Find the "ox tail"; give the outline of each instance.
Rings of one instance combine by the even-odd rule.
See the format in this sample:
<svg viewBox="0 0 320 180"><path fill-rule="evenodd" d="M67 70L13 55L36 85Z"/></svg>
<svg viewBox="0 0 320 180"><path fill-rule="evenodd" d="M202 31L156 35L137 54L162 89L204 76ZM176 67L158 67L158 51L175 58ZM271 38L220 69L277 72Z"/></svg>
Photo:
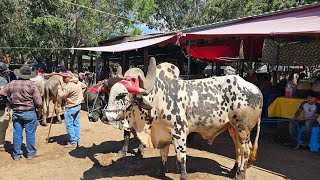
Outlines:
<svg viewBox="0 0 320 180"><path fill-rule="evenodd" d="M258 142L260 131L260 127L261 117L260 117L257 123L257 131L254 143L252 149L251 148L250 159L248 159L252 162L256 160L257 153L258 147Z"/></svg>

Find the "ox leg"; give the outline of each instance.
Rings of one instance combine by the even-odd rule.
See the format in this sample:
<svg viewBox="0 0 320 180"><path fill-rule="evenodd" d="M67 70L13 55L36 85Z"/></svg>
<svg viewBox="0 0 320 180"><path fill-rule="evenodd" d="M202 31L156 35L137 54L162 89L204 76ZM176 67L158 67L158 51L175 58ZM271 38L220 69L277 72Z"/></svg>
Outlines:
<svg viewBox="0 0 320 180"><path fill-rule="evenodd" d="M177 161L179 162L180 166L180 179L183 180L187 180L188 178L186 170L186 151L187 147L186 146L187 134L182 132L180 129L178 130L171 131L173 139L173 145L174 145L177 157ZM176 132L180 132L182 134L176 134Z"/></svg>
<svg viewBox="0 0 320 180"><path fill-rule="evenodd" d="M245 179L246 170L248 161L249 160L250 152L250 132L249 132L245 130L241 130L238 134L238 136L240 144L240 156L241 160L240 167L235 177L236 180L241 180Z"/></svg>
<svg viewBox="0 0 320 180"><path fill-rule="evenodd" d="M239 169L239 165L241 162L240 155L239 157L240 151L240 146L239 141L236 134L235 129L231 126L228 130L231 137L234 143L235 147L235 154L236 154L234 167L230 170L229 175L230 173L230 177L235 177L236 174Z"/></svg>
<svg viewBox="0 0 320 180"><path fill-rule="evenodd" d="M55 113L57 117L59 125L60 124L64 123L63 122L61 119L60 114L60 112L62 101L61 99L56 100L58 101L57 104L57 105L54 110L55 110Z"/></svg>
<svg viewBox="0 0 320 180"><path fill-rule="evenodd" d="M124 144L121 150L119 151L118 152L119 155L123 157L126 156L126 155L128 151L129 142L130 138L130 131L128 131L124 130Z"/></svg>
<svg viewBox="0 0 320 180"><path fill-rule="evenodd" d="M47 102L48 104L47 100L44 100L43 103L43 114L41 123L43 126L47 126L47 121L48 113L49 113L48 110Z"/></svg>
<svg viewBox="0 0 320 180"><path fill-rule="evenodd" d="M160 149L161 161L162 159L161 168L158 170L157 175L160 177L165 177L165 173L168 172L167 167L167 162L169 150L169 146L171 145L168 145L164 147L165 148Z"/></svg>
<svg viewBox="0 0 320 180"><path fill-rule="evenodd" d="M137 159L142 159L143 158L144 146L139 140L139 145L137 155Z"/></svg>
<svg viewBox="0 0 320 180"><path fill-rule="evenodd" d="M132 127L131 129L131 133L133 133L134 137L138 139L139 140L139 144L138 149L136 156L137 159L142 159L143 157L144 150L144 146L139 139L136 132Z"/></svg>

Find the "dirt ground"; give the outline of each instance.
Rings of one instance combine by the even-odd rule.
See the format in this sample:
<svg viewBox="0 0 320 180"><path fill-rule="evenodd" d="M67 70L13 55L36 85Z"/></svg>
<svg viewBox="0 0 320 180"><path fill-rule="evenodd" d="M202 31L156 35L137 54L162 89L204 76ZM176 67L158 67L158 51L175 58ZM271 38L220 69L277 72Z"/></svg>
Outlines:
<svg viewBox="0 0 320 180"><path fill-rule="evenodd" d="M65 129L64 124L53 124L51 134L50 143L46 145L46 139L49 127L38 126L37 133L37 145L39 157L31 160L24 158L18 162L11 159L12 145L7 146L7 152L0 152L0 179L97 179L131 179L135 180L148 179L158 179L155 174L160 165L159 150L151 149L145 149L144 159L138 160L135 158L132 150L137 151L138 141L132 138L130 147L131 151L126 157L118 157L116 152L123 146L123 132L100 122L93 123L88 121L86 112L81 111L81 147L74 150L67 149L63 147L68 139ZM262 134L260 138L258 159L254 167L247 170L247 179L263 180L290 179L304 180L315 179L320 179L320 153L312 153L306 150L293 150L288 147L284 147L278 142L266 134ZM226 132L217 138L212 146L207 145L206 141L196 135L188 146L187 168L189 179L229 179L228 173L234 162L234 147L231 139ZM179 179L179 175L176 171L175 165L174 150L171 145L169 156L167 179ZM7 132L6 140L12 144L12 122Z"/></svg>

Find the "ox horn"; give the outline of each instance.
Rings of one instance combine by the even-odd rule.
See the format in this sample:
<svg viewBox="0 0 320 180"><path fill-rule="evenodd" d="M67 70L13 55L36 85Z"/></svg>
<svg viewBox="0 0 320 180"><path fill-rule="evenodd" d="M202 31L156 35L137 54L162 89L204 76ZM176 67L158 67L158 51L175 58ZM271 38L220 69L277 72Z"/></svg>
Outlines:
<svg viewBox="0 0 320 180"><path fill-rule="evenodd" d="M122 67L120 66L117 67L116 76L121 77L119 76L123 76L122 71Z"/></svg>
<svg viewBox="0 0 320 180"><path fill-rule="evenodd" d="M148 73L147 71L146 79L144 83L144 89L149 93L153 88L155 84L156 78L156 61L154 57L151 57L150 60L148 68Z"/></svg>

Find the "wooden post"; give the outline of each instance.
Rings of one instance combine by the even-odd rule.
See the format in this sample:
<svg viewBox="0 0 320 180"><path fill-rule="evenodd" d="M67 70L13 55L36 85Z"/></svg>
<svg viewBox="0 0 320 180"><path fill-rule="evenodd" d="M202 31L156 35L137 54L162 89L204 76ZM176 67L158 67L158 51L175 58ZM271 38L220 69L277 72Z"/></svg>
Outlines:
<svg viewBox="0 0 320 180"><path fill-rule="evenodd" d="M276 73L274 79L273 77L274 85L276 85L278 81L278 73L279 65L280 51L280 46L281 45L277 44L277 50L276 54L277 52L276 66Z"/></svg>
<svg viewBox="0 0 320 180"><path fill-rule="evenodd" d="M82 72L83 68L82 63L83 63L82 58L82 52L81 50L78 54L77 60L78 64L78 72Z"/></svg>
<svg viewBox="0 0 320 180"><path fill-rule="evenodd" d="M177 52L178 50L179 52L176 57L177 61L178 60L177 64L180 71L181 76L183 74L185 74L184 69L184 59L183 50L184 46L181 46L177 48Z"/></svg>
<svg viewBox="0 0 320 180"><path fill-rule="evenodd" d="M143 68L143 72L146 73L147 72L147 68L148 56L148 47L145 47L144 50L143 65L144 65Z"/></svg>
<svg viewBox="0 0 320 180"><path fill-rule="evenodd" d="M213 76L214 72L214 62L212 60L211 67L212 65L211 72L211 76Z"/></svg>
<svg viewBox="0 0 320 180"><path fill-rule="evenodd" d="M219 76L220 74L220 66L219 62L216 62L216 68L215 66L216 70L216 76Z"/></svg>
<svg viewBox="0 0 320 180"><path fill-rule="evenodd" d="M122 52L122 64L123 72L126 72L128 69L127 65L128 63L126 59L126 52Z"/></svg>
<svg viewBox="0 0 320 180"><path fill-rule="evenodd" d="M243 77L244 77L244 61L242 61L241 64L241 72L240 76Z"/></svg>
<svg viewBox="0 0 320 180"><path fill-rule="evenodd" d="M108 58L106 54L107 53L103 53L102 55L103 59L103 70L106 71L107 69L106 70L107 66L107 58Z"/></svg>
<svg viewBox="0 0 320 180"><path fill-rule="evenodd" d="M90 72L94 72L93 63L93 55L91 50L90 52Z"/></svg>
<svg viewBox="0 0 320 180"><path fill-rule="evenodd" d="M253 60L253 40L254 39L250 38L250 62L254 61Z"/></svg>
<svg viewBox="0 0 320 180"><path fill-rule="evenodd" d="M191 42L189 39L188 44L188 66L187 69L188 67L187 73L187 77L189 81L190 79L190 67L191 59L190 52L191 46Z"/></svg>
<svg viewBox="0 0 320 180"><path fill-rule="evenodd" d="M107 58L106 62L107 60L106 69L106 78L109 79L110 77L110 58Z"/></svg>

